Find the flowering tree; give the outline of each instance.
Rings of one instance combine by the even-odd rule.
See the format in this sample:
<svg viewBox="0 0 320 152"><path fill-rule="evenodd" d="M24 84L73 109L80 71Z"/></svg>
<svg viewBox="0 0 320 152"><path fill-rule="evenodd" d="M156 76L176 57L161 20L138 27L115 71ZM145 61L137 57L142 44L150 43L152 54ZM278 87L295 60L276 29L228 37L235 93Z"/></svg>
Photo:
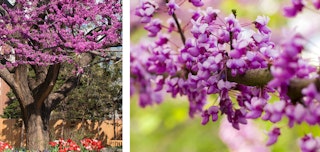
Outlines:
<svg viewBox="0 0 320 152"><path fill-rule="evenodd" d="M77 84L82 73L86 66L90 66L91 62L95 56L101 56L107 61L114 59L108 52L113 51L109 48L121 46L121 2L118 0L99 0L62 1L54 0L49 1L29 0L17 0L13 3L10 1L1 1L0 14L0 39L1 53L0 76L11 88L19 101L26 130L27 136L27 148L31 150L44 150L49 142L49 121L51 112L67 95ZM74 64L74 69L73 74L66 78L64 84L53 92L54 87L60 70L61 64Z"/></svg>
<svg viewBox="0 0 320 152"><path fill-rule="evenodd" d="M274 144L281 133L281 128L276 124L284 117L289 118L288 126L292 127L303 122L313 125L320 124L319 106L320 96L320 82L317 67L310 64L300 56L308 41L303 35L295 32L288 32L281 42L271 42L272 31L267 25L270 19L266 16L259 16L248 25L243 26L238 19L237 10L231 10L229 15L224 15L218 10L211 7L205 7L203 0L173 1L175 0L157 1L145 0L140 2L139 6L135 9L136 15L140 17L140 22L153 42L132 47L131 52L131 94L139 93L139 105L143 107L162 102L162 93L167 92L173 97L179 95L188 97L190 118L201 114L203 126L210 121L216 121L220 115L225 115L235 129L240 129L239 124L247 124L248 119L261 119L275 124L274 128L268 133L269 139L266 144L270 145ZM309 134L300 140L301 151L315 151L320 149L319 140ZM301 0L292 0L292 4L283 9L284 15L288 17L294 17L306 7L307 3ZM176 12L183 7L191 4L199 9L193 9L191 15L178 16ZM212 94L219 95L214 103L208 103L207 96ZM320 1L313 0L311 4L315 9L319 9ZM275 95L279 97L279 101L270 102L270 98ZM235 99L230 97L235 94Z"/></svg>

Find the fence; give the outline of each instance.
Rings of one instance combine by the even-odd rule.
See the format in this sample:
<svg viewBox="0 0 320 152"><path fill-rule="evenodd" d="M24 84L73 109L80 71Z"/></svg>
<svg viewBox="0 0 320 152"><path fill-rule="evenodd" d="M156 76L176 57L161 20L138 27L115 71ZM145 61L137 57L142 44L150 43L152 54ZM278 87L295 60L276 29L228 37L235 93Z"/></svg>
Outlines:
<svg viewBox="0 0 320 152"><path fill-rule="evenodd" d="M78 141L86 137L93 138L100 140L104 143L105 146L109 145L110 146L122 146L122 120L116 120L114 125L113 121L106 120L101 122L81 121L75 122L75 121L51 120L50 123L50 136L51 140L62 138L65 139L71 138L72 139ZM23 133L23 129L21 120L13 119L0 119L0 141L6 142L15 147L20 147L25 146L25 134ZM114 134L114 126L115 128L115 134Z"/></svg>

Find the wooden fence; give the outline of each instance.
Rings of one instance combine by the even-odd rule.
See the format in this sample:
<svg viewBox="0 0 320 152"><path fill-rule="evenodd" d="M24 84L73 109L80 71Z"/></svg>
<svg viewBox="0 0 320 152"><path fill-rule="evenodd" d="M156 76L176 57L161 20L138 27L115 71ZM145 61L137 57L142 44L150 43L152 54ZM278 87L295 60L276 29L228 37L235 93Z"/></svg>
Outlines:
<svg viewBox="0 0 320 152"><path fill-rule="evenodd" d="M104 146L122 146L122 120L116 120L114 125L113 121L106 120L101 122L82 121L76 122L71 122L60 120L54 120L50 122L50 139L52 140L61 138L66 139L70 138L76 141L78 141L86 137L90 138L94 138L102 141ZM0 141L6 142L15 147L20 147L25 146L25 134L21 132L23 132L23 128L21 120L13 119L4 119L0 118ZM116 134L114 134L114 126L115 130Z"/></svg>

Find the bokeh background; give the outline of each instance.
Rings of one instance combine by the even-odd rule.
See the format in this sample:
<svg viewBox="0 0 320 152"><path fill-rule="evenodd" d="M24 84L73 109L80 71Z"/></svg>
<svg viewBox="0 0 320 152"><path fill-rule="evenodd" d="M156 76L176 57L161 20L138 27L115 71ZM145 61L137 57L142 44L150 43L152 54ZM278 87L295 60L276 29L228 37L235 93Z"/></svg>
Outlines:
<svg viewBox="0 0 320 152"><path fill-rule="evenodd" d="M131 126L130 143L132 152L211 152L226 152L230 151L239 152L250 152L245 148L251 145L259 144L263 151L278 152L288 152L299 151L297 138L311 132L316 136L320 136L320 131L319 126L310 126L303 124L296 126L292 129L288 128L286 119L276 126L281 127L281 135L275 145L268 147L264 146L267 140L267 133L274 126L270 123L259 120L251 121L248 126L242 126L240 131L233 130L225 123L223 119L213 123L211 122L204 126L202 125L200 116L192 119L188 117L188 104L187 99L182 97L173 99L168 95L162 104L142 108L138 106L137 95L131 96L131 113ZM210 6L221 10L223 14L229 15L232 9L236 9L238 17L243 24L249 24L259 15L265 15L270 17L269 27L273 30L272 38L274 42L279 42L283 38L282 31L284 28L293 30L302 33L310 41L305 52L305 57L314 64L319 65L320 47L320 13L310 9L306 9L295 18L291 19L283 18L281 10L283 6L290 4L290 0L205 0L206 6ZM135 7L139 4L139 0L131 0L131 45L134 46L140 43L148 40L147 36L147 32L143 30L143 25L139 24L139 17L134 16ZM177 16L183 16L183 19L187 19L186 11L177 11ZM217 98L213 95L207 98L212 101ZM278 100L274 96L271 102ZM189 4L184 4L181 7L185 8ZM176 0L177 3L182 0ZM163 17L159 14L157 17Z"/></svg>

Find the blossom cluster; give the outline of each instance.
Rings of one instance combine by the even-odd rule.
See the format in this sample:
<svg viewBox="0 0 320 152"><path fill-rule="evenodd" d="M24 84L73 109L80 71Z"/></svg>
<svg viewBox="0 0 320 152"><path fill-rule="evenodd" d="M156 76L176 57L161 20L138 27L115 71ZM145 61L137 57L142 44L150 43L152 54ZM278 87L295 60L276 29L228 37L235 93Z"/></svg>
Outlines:
<svg viewBox="0 0 320 152"><path fill-rule="evenodd" d="M115 0L100 2L94 0L82 1L59 1L55 0L46 2L36 1L29 2L25 0L15 0L12 5L19 4L19 7L13 7L8 4L3 3L2 6L5 14L0 16L0 46L7 47L7 50L1 49L1 57L2 61L1 67L9 67L16 66L20 64L45 65L69 61L70 63L74 59L73 55L94 50L101 50L114 45L120 43L121 18L121 5L119 1Z"/></svg>
<svg viewBox="0 0 320 152"><path fill-rule="evenodd" d="M55 147L59 149L59 152L77 151L78 151L82 150L79 148L81 147L77 145L76 142L72 141L74 140L69 139L66 141L62 139L58 139L60 140L54 140L56 141L49 142L49 144L51 147Z"/></svg>
<svg viewBox="0 0 320 152"><path fill-rule="evenodd" d="M163 34L159 34L163 26L158 19L150 19L149 23L145 25L145 29L149 32L149 37L154 37L159 35L157 40L149 45L145 45L133 50L140 50L136 52L131 51L131 89L134 93L134 87L138 89L140 96L139 104L143 106L150 105L154 102L159 103L161 102L159 97L160 91L164 89L174 97L178 94L185 95L189 98L190 108L189 113L192 118L197 113L202 113L203 120L202 123L206 125L211 115L213 120L217 119L219 110L224 114L228 115L229 120L237 129L239 123L246 123L246 114L248 110L254 111L263 108L253 107L250 102L245 103L240 99L243 94L250 93L254 87L241 86L228 81L228 71L231 71L231 76L242 74L249 69L266 68L268 65L268 58L274 57L273 48L274 44L270 40L271 30L266 26L270 18L263 16L259 16L253 25L257 30L246 29L241 27L239 22L236 18L235 14L231 14L222 21L218 20L219 11L209 7L203 11L198 10L193 13L191 21L192 27L190 31L192 36L187 39L183 47L178 50L174 50L169 43L170 36ZM240 88L239 102L243 102L241 109L234 109L228 92L236 88ZM206 98L207 94L220 94L220 100L219 105L215 105L206 110L202 108L207 103ZM137 12L151 4L143 3L137 8ZM151 14L144 16L149 18ZM142 13L137 13L140 17ZM156 83L155 87L151 84ZM145 19L141 21L144 23ZM263 97L268 98L268 96Z"/></svg>
<svg viewBox="0 0 320 152"><path fill-rule="evenodd" d="M70 139L69 139L66 141L62 139L57 140L50 142L49 143L50 146L54 148L57 148L59 152L77 151L85 150L90 151L99 151L103 148L102 143L101 141L94 139L84 138L86 139L84 139L80 141L82 146L85 149L83 149L74 141Z"/></svg>
<svg viewBox="0 0 320 152"><path fill-rule="evenodd" d="M259 16L249 25L243 26L237 17L236 10L229 15L225 16L218 10L211 7L193 10L190 19L186 22L187 26L182 26L183 22L177 18L175 13L179 10L181 5L177 5L171 0L164 7L154 1L144 1L136 8L136 13L141 19L141 23L153 41L132 47L130 56L131 60L131 94L139 93L139 104L143 107L157 103L161 103L163 92L167 92L173 97L179 95L188 97L190 118L201 114L203 126L209 122L218 120L221 114L226 115L228 121L236 129L240 129L240 124L247 124L248 119L260 119L274 123L280 122L284 116L289 119L288 127L305 122L311 125L320 124L319 106L320 94L317 88L320 83L315 81L318 77L315 67L310 65L300 57L306 43L306 41L302 35L293 32L287 35L280 44L271 41L272 30L267 26L270 19L266 16ZM275 126L269 133L268 146L274 144L281 133L280 127ZM159 8L168 7L166 15L169 15L167 22L155 17L154 13L161 13ZM218 96L215 102L211 103L207 101L207 95L217 94ZM237 80L246 76L250 73L258 78L247 80ZM279 101L270 102L271 93L279 95ZM299 10L302 5L302 1L294 1L294 9ZM197 7L203 6L201 0L193 1L188 1ZM293 82L304 85L302 87L291 88ZM182 44L177 41L178 37L182 39ZM262 84L258 81L267 81ZM301 94L297 98L295 94ZM252 74L252 70L257 72ZM259 75L264 78L259 79Z"/></svg>
<svg viewBox="0 0 320 152"><path fill-rule="evenodd" d="M90 150L90 151L94 150L95 151L99 151L103 148L102 143L101 141L94 139L84 138L86 139L84 139L80 141L82 145L86 150Z"/></svg>

